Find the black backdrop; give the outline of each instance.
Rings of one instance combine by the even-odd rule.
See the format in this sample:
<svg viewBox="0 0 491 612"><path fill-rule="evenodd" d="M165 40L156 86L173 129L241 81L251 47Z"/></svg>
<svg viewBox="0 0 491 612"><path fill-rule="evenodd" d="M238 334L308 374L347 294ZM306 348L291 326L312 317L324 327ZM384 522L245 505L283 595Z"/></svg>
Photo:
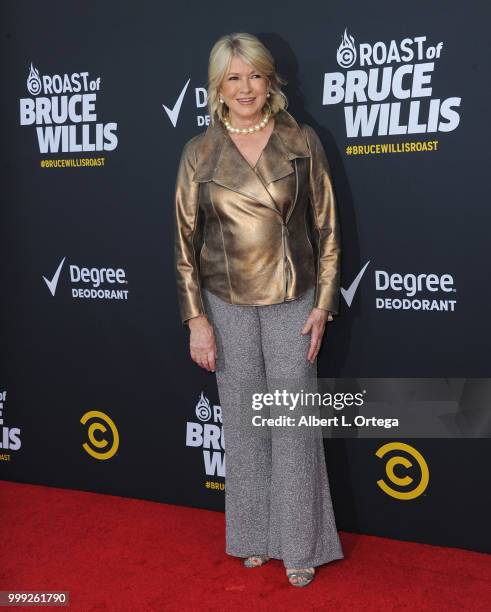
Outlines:
<svg viewBox="0 0 491 612"><path fill-rule="evenodd" d="M178 160L183 143L204 128L208 52L219 35L244 30L258 35L277 58L277 68L288 81L289 110L299 122L309 123L320 134L331 164L339 206L343 238L342 287L348 289L359 272L369 262L352 300L341 299L342 313L331 326L319 359L320 377L489 377L490 323L487 308L491 300L487 255L490 214L488 193L489 7L484 2L380 3L250 2L245 4L186 2L169 5L158 2L6 2L2 4L2 177L1 244L2 329L0 387L0 478L135 497L222 510L224 475L206 472L206 460L222 462L221 448L208 450L192 433L220 431L213 413L218 401L214 376L199 369L188 357L188 333L179 322L173 272L173 193ZM421 453L429 467L429 486L411 501L383 493L376 481L387 477L375 450L391 440L329 440L325 447L339 529L489 551L489 440L420 439L402 440ZM324 74L417 65L429 62L426 96L415 89L400 100L393 91L381 101L323 104ZM39 93L36 88L42 78L87 73L86 116L69 118L57 126L72 143L71 151L41 151L40 138L54 126L23 124L21 109L44 97L56 104L78 92ZM376 104L400 105L400 125L406 125L419 100L419 124L428 120L430 100L447 101L456 120L448 132L450 113L431 134L412 126L406 134L372 134L348 136L345 109L365 106L374 113ZM376 270L394 274L451 274L454 292L423 288L409 299L437 299L439 310L377 308L377 299L409 298L403 291L377 289ZM365 43L378 53L391 44L426 36L420 46L429 55L360 66L359 46ZM433 150L348 154L347 146L435 142ZM352 66L341 66L337 54L345 29L357 55ZM102 150L90 150L100 129L113 133ZM97 286L102 267L118 271ZM92 283L69 273L87 267ZM406 472L417 482L419 468L414 464ZM72 160L73 166L49 167L61 160ZM411 74L402 83L411 90ZM108 290L99 296L90 289Z"/></svg>

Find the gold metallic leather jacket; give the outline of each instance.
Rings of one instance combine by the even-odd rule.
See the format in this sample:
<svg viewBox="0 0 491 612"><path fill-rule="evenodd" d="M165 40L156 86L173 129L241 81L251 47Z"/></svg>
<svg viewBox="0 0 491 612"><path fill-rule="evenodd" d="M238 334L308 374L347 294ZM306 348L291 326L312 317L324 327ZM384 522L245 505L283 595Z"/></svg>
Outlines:
<svg viewBox="0 0 491 612"><path fill-rule="evenodd" d="M220 121L192 138L184 145L177 175L175 193L175 234L174 255L178 297L182 322L206 312L201 291L203 287L228 303L243 305L270 305L295 299L311 287L315 286L314 306L338 314L340 275L340 232L335 198L327 159L321 142L313 128L306 124L299 125L287 111L283 110L276 114L274 128L256 166L252 167L239 150Z"/></svg>

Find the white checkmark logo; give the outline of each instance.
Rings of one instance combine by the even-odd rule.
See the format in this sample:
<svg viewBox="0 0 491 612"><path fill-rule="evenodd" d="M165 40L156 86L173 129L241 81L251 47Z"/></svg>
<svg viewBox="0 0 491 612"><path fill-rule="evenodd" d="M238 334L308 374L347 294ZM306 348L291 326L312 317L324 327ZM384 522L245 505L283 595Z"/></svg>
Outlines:
<svg viewBox="0 0 491 612"><path fill-rule="evenodd" d="M361 270L348 288L348 289L341 288L341 292L349 308L350 307L359 284L364 273L366 269L370 262L369 260Z"/></svg>
<svg viewBox="0 0 491 612"><path fill-rule="evenodd" d="M190 81L190 78L186 83L172 109L168 108L166 105L162 104L162 105L174 127L176 127L177 121L185 93Z"/></svg>
<svg viewBox="0 0 491 612"><path fill-rule="evenodd" d="M58 267L52 279L50 280L44 276L43 277L43 278L47 285L53 297L55 294L59 278L61 271L61 269L66 258L67 257L64 257Z"/></svg>

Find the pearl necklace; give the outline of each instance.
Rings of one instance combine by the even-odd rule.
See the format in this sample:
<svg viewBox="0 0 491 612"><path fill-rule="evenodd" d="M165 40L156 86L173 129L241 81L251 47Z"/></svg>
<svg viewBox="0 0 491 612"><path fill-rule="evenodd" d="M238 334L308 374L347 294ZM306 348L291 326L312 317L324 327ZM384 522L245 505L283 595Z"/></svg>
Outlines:
<svg viewBox="0 0 491 612"><path fill-rule="evenodd" d="M253 133L259 131L264 128L267 124L271 115L270 113L266 113L261 121L257 124L248 128L233 128L227 118L223 119L223 122L227 130L232 133L239 134L248 134Z"/></svg>

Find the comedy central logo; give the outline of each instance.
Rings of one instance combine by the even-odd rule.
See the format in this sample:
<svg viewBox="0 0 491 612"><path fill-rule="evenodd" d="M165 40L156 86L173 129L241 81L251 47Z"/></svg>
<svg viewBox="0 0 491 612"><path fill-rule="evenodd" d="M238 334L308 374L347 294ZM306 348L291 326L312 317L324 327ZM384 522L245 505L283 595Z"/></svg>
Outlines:
<svg viewBox="0 0 491 612"><path fill-rule="evenodd" d="M20 126L35 126L40 153L71 153L109 151L116 149L118 142L116 131L118 123L112 122L104 123L98 122L96 110L97 97L101 90L101 77L90 78L90 72L77 72L65 74L41 75L39 69L30 62L26 84L30 97L20 98Z"/></svg>
<svg viewBox="0 0 491 612"><path fill-rule="evenodd" d="M80 424L88 426L86 431L88 440L81 445L87 453L94 458L100 460L106 460L112 458L116 453L119 447L119 435L118 430L113 420L104 412L97 410L92 410L85 413L80 420Z"/></svg>
<svg viewBox="0 0 491 612"><path fill-rule="evenodd" d="M71 294L73 298L92 299L121 300L127 300L129 291L126 287L128 283L125 270L121 268L116 269L109 267L100 268L96 267L89 268L72 264L68 266ZM51 277L42 276L49 291L53 297L55 296L66 257L64 256Z"/></svg>
<svg viewBox="0 0 491 612"><path fill-rule="evenodd" d="M449 132L455 130L460 122L459 108L461 104L461 97L435 93L432 81L436 69L442 58L443 41L432 45L423 34L398 40L356 43L353 35L345 28L341 41L336 50L336 62L343 71L325 72L323 78L323 105L343 104L344 108L346 135L351 138Z"/></svg>
<svg viewBox="0 0 491 612"><path fill-rule="evenodd" d="M195 414L198 421L188 421L186 424L186 446L197 448L201 448L203 453L204 468L206 476L214 476L225 477L225 448L224 435L222 425L222 417L221 406L217 405L211 405L209 400L202 391L195 408Z"/></svg>
<svg viewBox="0 0 491 612"><path fill-rule="evenodd" d="M394 442L385 444L376 451L376 456L380 459L386 458L385 469L386 480L380 479L376 482L380 489L390 496L402 500L412 500L422 495L428 486L429 482L429 468L422 454L413 447L407 444L400 442Z"/></svg>
<svg viewBox="0 0 491 612"><path fill-rule="evenodd" d="M355 63L357 56L356 48L354 42L354 37L348 34L346 28L345 30L342 39L337 51L337 61L341 68L347 68L351 67Z"/></svg>

